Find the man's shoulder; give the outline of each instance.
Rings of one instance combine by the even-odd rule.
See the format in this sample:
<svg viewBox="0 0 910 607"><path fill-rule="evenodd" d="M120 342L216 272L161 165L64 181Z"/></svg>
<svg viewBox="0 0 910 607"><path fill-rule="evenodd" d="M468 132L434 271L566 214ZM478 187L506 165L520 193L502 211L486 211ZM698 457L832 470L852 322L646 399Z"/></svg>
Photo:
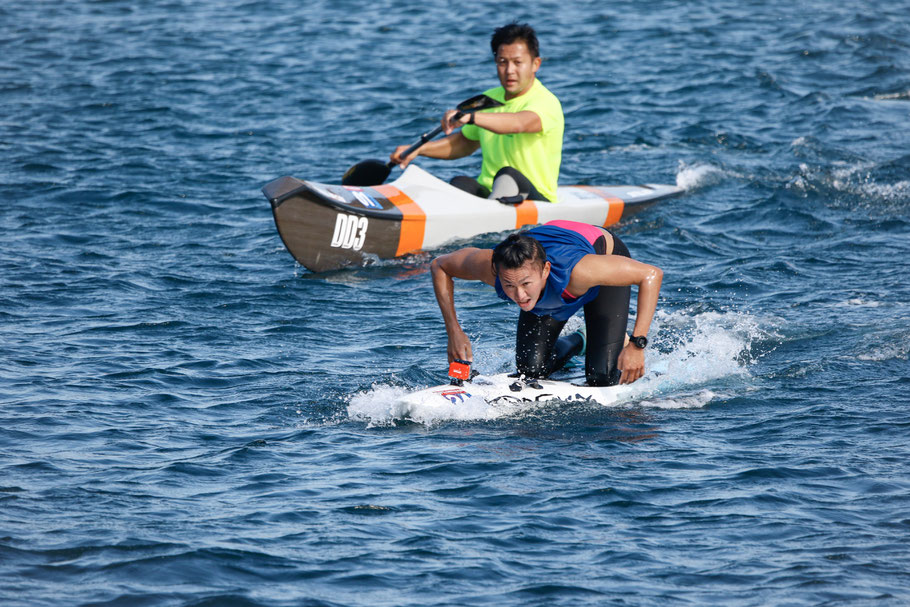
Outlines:
<svg viewBox="0 0 910 607"><path fill-rule="evenodd" d="M487 96L500 102L505 102L505 89L501 86L490 88L482 93Z"/></svg>
<svg viewBox="0 0 910 607"><path fill-rule="evenodd" d="M525 109L558 117L562 117L562 109L561 104L558 98L538 80L535 80L533 87L527 94L515 99L523 99L520 103L521 109Z"/></svg>
<svg viewBox="0 0 910 607"><path fill-rule="evenodd" d="M561 105L561 104L557 96L552 92L539 80L539 79L535 81L535 89L531 92L538 96L542 99L546 99L550 102Z"/></svg>

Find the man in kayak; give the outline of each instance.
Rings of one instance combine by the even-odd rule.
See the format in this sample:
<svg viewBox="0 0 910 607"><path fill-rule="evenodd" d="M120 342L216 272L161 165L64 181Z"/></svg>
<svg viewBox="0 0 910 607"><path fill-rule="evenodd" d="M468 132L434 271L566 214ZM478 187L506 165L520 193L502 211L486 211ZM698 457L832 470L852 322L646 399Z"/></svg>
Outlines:
<svg viewBox="0 0 910 607"><path fill-rule="evenodd" d="M560 102L535 76L541 64L537 37L532 27L526 24L512 23L494 30L491 45L501 86L488 90L483 93L503 103L500 107L455 118L456 110L448 110L441 120L446 137L425 144L406 158L398 157L408 146L399 146L389 157L403 168L419 155L443 159L455 159L468 156L480 148L483 156L481 173L477 180L464 176L454 177L451 184L475 195L514 203L526 198L555 202L564 128L564 118Z"/></svg>
<svg viewBox="0 0 910 607"><path fill-rule="evenodd" d="M543 378L559 368L583 347L583 342L570 336L559 338L560 331L571 316L583 306L586 326L585 372L588 385L601 386L635 382L643 375L646 338L656 307L663 273L659 268L633 260L623 242L609 231L589 224L559 220L510 236L493 249L463 248L436 258L431 265L434 290L446 326L449 360L473 361L471 345L456 317L453 278L481 281L494 287L501 298L513 301L520 306L516 344L516 362L518 373L528 378ZM626 344L626 331L631 285L638 286L637 311L631 339Z"/></svg>

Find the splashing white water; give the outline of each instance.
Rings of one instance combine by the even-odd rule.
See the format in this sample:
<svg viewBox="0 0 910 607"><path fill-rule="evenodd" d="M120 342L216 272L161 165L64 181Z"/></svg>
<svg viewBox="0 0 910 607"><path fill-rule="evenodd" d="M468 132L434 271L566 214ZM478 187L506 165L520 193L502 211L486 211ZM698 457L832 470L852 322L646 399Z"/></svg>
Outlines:
<svg viewBox="0 0 910 607"><path fill-rule="evenodd" d="M770 331L762 328L758 320L747 314L714 312L691 315L681 312L659 312L652 325L653 346L646 351L646 376L634 384L618 389L615 406L661 408L700 408L715 400L727 397L717 390L737 391L743 389L745 382L731 384L729 380L749 380L748 366L751 362L750 349L755 341L773 335ZM488 403L480 397L467 398L462 402L450 402L444 399L416 404L404 398L412 391L404 388L385 385L375 385L370 389L351 396L347 410L349 419L366 422L371 426L395 425L397 421L410 421L430 426L449 421L486 421L525 414L555 404L545 402L523 403ZM481 350L477 351L478 368L483 373L502 373L511 362L512 353L500 348L486 354ZM721 381L725 384L721 389L716 384Z"/></svg>
<svg viewBox="0 0 910 607"><path fill-rule="evenodd" d="M877 101L900 100L910 100L910 90L902 92L890 93L875 94L872 98Z"/></svg>
<svg viewBox="0 0 910 607"><path fill-rule="evenodd" d="M866 361L883 362L891 360L900 360L907 361L910 357L910 331L898 328L881 332L875 335L875 338L860 346L861 350L856 356L858 360Z"/></svg>
<svg viewBox="0 0 910 607"><path fill-rule="evenodd" d="M692 165L688 165L684 162L680 160L676 178L676 185L684 190L689 191L719 183L724 178L725 174L724 170L714 165L699 163Z"/></svg>
<svg viewBox="0 0 910 607"><path fill-rule="evenodd" d="M395 425L396 420L407 420L430 426L442 421L479 421L496 419L501 416L496 407L490 405L480 397L472 397L456 404L443 399L432 404L426 403L418 407L406 402L404 397L410 392L403 388L375 384L370 390L356 394L351 398L347 413L351 419L369 422L369 426Z"/></svg>
<svg viewBox="0 0 910 607"><path fill-rule="evenodd" d="M888 203L904 203L910 200L910 181L903 180L892 183L879 183L873 175L877 165L870 161L849 163L837 160L831 167L816 167L803 162L799 166L799 174L791 181L791 186L799 190L810 191L821 186L830 188L836 191L870 200L878 200ZM794 141L794 145L801 143L801 139Z"/></svg>

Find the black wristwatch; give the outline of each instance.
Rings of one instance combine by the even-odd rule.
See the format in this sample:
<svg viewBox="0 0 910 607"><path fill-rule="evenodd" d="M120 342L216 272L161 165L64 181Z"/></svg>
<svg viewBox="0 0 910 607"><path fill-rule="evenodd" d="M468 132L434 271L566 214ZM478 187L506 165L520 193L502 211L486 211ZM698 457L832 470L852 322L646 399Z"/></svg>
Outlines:
<svg viewBox="0 0 910 607"><path fill-rule="evenodd" d="M630 339L630 343L640 349L644 349L648 343L648 339L644 336L632 336Z"/></svg>

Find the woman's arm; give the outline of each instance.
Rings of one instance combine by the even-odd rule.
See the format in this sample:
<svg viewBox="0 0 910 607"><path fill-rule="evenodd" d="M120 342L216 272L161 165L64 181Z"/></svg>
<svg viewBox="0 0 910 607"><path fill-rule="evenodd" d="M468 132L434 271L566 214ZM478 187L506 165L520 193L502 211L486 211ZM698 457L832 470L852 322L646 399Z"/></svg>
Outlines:
<svg viewBox="0 0 910 607"><path fill-rule="evenodd" d="M632 332L632 336L646 336L656 310L663 273L660 268L619 255L587 255L574 267L568 287L570 293L582 293L595 286L627 286L636 285L638 289L635 325ZM622 372L620 383L630 383L640 378L644 372L644 350L629 342L621 351L617 365Z"/></svg>
<svg viewBox="0 0 910 607"><path fill-rule="evenodd" d="M464 248L436 258L431 265L431 271L435 295L443 317L448 338L448 358L450 363L454 358L471 362L473 359L470 341L458 322L454 299L454 278L481 281L491 285L495 284L495 277L492 271L492 249Z"/></svg>

